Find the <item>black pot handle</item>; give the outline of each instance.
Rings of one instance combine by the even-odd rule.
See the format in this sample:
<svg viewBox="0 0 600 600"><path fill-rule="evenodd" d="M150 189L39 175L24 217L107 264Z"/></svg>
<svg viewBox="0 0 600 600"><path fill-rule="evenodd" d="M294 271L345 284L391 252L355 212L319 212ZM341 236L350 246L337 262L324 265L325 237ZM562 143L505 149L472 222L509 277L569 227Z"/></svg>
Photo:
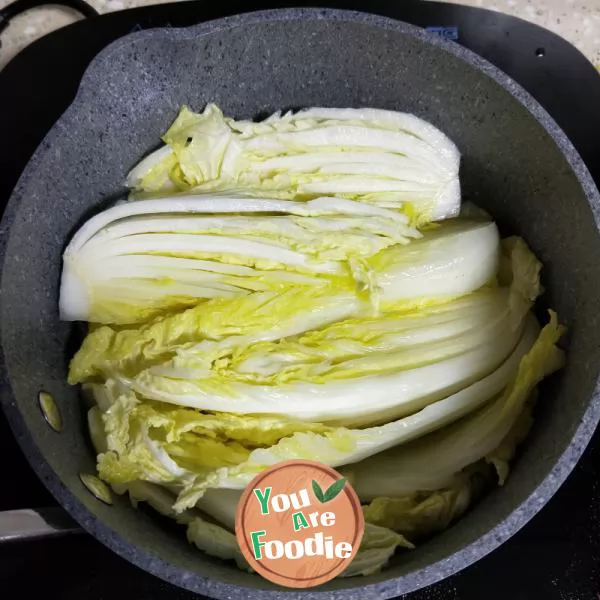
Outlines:
<svg viewBox="0 0 600 600"><path fill-rule="evenodd" d="M64 510L58 507L49 507L51 508L13 510L7 511L0 511L0 543L7 542L27 541L33 539L61 536L66 534L79 533L83 531L68 515Z"/></svg>
<svg viewBox="0 0 600 600"><path fill-rule="evenodd" d="M66 6L74 9L86 17L98 16L99 14L95 9L83 0L17 0L1 9L0 10L0 33L7 27L11 19L17 15L25 11L48 4Z"/></svg>

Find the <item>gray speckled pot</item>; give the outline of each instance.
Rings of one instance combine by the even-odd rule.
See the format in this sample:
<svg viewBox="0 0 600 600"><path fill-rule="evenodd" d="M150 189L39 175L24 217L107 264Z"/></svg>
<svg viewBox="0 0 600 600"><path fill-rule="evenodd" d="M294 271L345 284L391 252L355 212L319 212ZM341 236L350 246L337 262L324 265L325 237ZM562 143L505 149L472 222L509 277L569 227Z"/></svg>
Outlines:
<svg viewBox="0 0 600 600"><path fill-rule="evenodd" d="M404 24L369 15L313 9L257 13L211 22L188 29L147 31L125 37L101 52L85 75L75 101L44 140L18 184L2 221L4 261L1 320L4 361L1 399L16 436L34 468L63 506L93 535L129 561L177 585L217 598L388 598L412 591L449 575L487 554L523 526L547 501L569 473L590 438L600 416L598 377L600 362L600 238L598 232L600 198L577 152L547 114L516 83L470 52ZM94 469L94 459L84 436L82 408L76 391L65 384L71 327L58 321L57 302L61 252L70 233L102 201L120 192L126 171L153 147L183 102L199 110L209 101L217 102L229 114L246 118L281 108L317 105L382 107L412 112L434 123L454 139L463 153L463 194L492 212L505 230L524 235L543 262L548 304L556 308L570 330L568 367L543 390L536 426L505 487L491 494L462 521L416 551L398 556L384 573L361 579L339 580L306 592L284 590L199 553L186 543L185 538L121 499L112 508L97 502L81 485L77 473ZM56 435L42 420L35 400L40 388L53 392L63 413L64 432Z"/></svg>

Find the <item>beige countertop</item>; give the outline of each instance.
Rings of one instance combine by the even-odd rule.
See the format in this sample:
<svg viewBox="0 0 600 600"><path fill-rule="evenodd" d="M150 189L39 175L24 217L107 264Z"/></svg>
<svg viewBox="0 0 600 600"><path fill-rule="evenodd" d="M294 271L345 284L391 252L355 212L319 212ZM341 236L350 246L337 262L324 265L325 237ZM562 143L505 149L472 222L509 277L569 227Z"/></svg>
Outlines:
<svg viewBox="0 0 600 600"><path fill-rule="evenodd" d="M545 27L557 33L571 42L583 52L593 64L600 68L600 0L454 0L455 3L481 7L517 16ZM53 30L73 22L80 18L76 12L69 9L56 6L49 6L33 10L17 17L1 35L0 62L0 69L17 53L29 43ZM100 14L138 6L165 3L171 0L87 0ZM0 0L0 7L4 6L13 0Z"/></svg>

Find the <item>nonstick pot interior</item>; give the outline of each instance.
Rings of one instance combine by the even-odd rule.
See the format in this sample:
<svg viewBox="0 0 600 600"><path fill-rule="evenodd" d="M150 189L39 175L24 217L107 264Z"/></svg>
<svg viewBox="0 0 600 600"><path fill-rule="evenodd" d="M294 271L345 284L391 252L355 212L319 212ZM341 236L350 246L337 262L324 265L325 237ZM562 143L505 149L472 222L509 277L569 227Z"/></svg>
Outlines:
<svg viewBox="0 0 600 600"><path fill-rule="evenodd" d="M316 9L272 11L215 21L189 29L147 31L121 39L98 56L86 74L76 100L42 143L15 190L3 221L3 231L9 231L2 280L3 403L13 429L31 463L60 502L97 538L137 565L180 586L220 599L271 595L373 598L396 596L435 581L475 561L513 534L547 501L572 468L596 426L599 410L596 382L600 364L600 241L597 224L598 196L588 174L569 142L539 106L509 79L470 52L404 24L369 15ZM124 497L110 507L99 502L83 488L78 473L94 471L95 462L84 430L84 409L77 390L66 385L67 362L74 351L71 326L58 321L57 304L62 251L73 229L98 206L122 192L125 173L147 152L153 148L183 103L199 111L208 102L217 102L228 115L251 118L283 108L315 106L374 107L407 111L429 120L449 135L462 150L462 195L492 213L504 232L523 235L544 264L545 303L555 308L569 329L567 368L543 387L533 430L506 485L490 494L461 521L415 551L396 556L386 571L365 578L336 580L316 589L303 592L285 590L200 553L186 542L184 531L168 526L145 511L135 511ZM60 435L48 428L36 404L40 389L53 393L65 422Z"/></svg>

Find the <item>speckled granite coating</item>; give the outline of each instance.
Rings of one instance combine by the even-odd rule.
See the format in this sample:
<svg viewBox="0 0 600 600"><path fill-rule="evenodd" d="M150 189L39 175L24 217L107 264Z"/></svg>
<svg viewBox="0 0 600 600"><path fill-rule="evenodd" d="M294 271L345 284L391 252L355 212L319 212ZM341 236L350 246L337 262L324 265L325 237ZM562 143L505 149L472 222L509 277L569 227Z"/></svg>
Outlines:
<svg viewBox="0 0 600 600"><path fill-rule="evenodd" d="M600 198L579 156L547 114L517 85L473 53L402 23L363 14L315 9L257 13L208 23L188 29L144 31L119 40L100 53L83 79L77 98L41 144L13 194L1 225L0 251L4 256L1 321L5 367L2 371L2 401L16 436L35 469L55 496L88 531L126 559L175 584L215 598L390 598L430 584L475 562L518 530L542 507L573 468L600 418L600 393L597 380L600 369L600 235ZM183 102L199 110L208 101L218 102L229 115L251 117L281 108L316 105L381 107L409 111L433 122L455 140L463 153L463 195L491 211L505 231L523 234L545 265L546 301L569 327L569 366L543 388L535 428L505 487L491 494L458 524L415 551L397 557L385 572L365 578L334 581L308 592L285 590L199 553L186 543L184 534L141 511L134 511L122 497L113 508L102 504L85 491L77 476L81 470L93 471L94 461L83 431L84 412L76 391L66 385L66 365L73 348L71 327L58 321L57 306L61 253L70 234L101 202L119 195L126 171L152 148ZM61 435L48 429L35 403L40 387L54 394L65 421Z"/></svg>

